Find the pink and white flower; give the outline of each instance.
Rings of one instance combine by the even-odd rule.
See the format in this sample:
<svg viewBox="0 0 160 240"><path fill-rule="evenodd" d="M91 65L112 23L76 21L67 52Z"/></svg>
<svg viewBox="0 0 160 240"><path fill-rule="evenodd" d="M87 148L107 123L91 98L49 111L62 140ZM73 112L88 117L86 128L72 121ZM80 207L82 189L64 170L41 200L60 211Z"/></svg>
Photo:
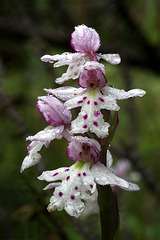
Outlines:
<svg viewBox="0 0 160 240"><path fill-rule="evenodd" d="M56 209L60 211L60 210L65 209L66 212L70 215L75 217L79 217L82 211L84 210L85 206L85 201L88 200L93 200L95 196L94 194L96 190L96 183L94 182L94 178L90 170L91 162L89 162L85 163L81 161L78 161L70 167L68 168L60 168L56 170L43 172L41 176L38 177L39 180L44 180L48 182L49 182L49 184L44 190L55 188L53 195L50 200L50 204L48 206L48 212L52 211Z"/></svg>
<svg viewBox="0 0 160 240"><path fill-rule="evenodd" d="M69 79L75 79L79 77L80 72L83 68L84 64L89 61L98 61L102 59L112 64L119 64L121 60L119 54L106 54L96 53L100 46L100 39L98 34L95 30L84 25L80 25L76 27L75 26L75 31L72 33L71 38L71 44L72 48L76 51L76 53L72 53L66 52L62 54L57 54L52 56L50 55L44 55L41 59L42 61L51 63L56 62L53 67L57 67L65 65L69 65L67 71L61 77L56 79L56 82L60 84Z"/></svg>
<svg viewBox="0 0 160 240"><path fill-rule="evenodd" d="M60 139L64 136L69 142L71 138L71 134L68 126L70 125L71 121L71 112L63 105L64 104L54 97L50 96L43 96L38 98L37 106L43 117L48 124L50 124L48 127L41 131L36 134L37 135L27 137L25 141L31 141L31 142L27 148L28 152L27 156L24 159L20 170L22 173L25 169L30 167L36 164L40 161L41 157L42 156L38 153L44 145L47 149L48 148L52 140L56 139Z"/></svg>
<svg viewBox="0 0 160 240"><path fill-rule="evenodd" d="M50 204L48 206L48 211L53 211L57 209L59 211L64 209L70 216L79 217L84 209L87 202L92 201L90 202L96 201L97 195L97 190L96 186L97 184L101 185L105 185L118 186L126 190L131 191L136 191L140 189L136 184L130 183L117 176L108 168L99 162L95 164L90 161L84 161L81 159L74 164L70 167L60 168L56 170L43 172L41 176L38 177L39 180L44 180L50 183L43 189L46 190L55 188L53 195L50 200ZM107 160L111 163L111 159ZM78 154L79 152L79 146L78 149ZM109 153L109 158L111 156ZM75 156L75 161L77 158ZM73 148L76 149L76 146ZM77 144L75 141L75 145Z"/></svg>
<svg viewBox="0 0 160 240"><path fill-rule="evenodd" d="M55 89L45 89L46 93L52 94L61 99L67 101L63 104L69 109L72 109L77 107L81 107L81 110L78 115L76 119L71 122L71 130L73 134L78 133L84 133L89 131L94 133L100 138L107 137L108 133L109 123L104 121L103 116L101 109L111 110L114 111L118 111L119 107L117 104L116 100L126 99L132 97L140 96L141 98L145 93L145 91L140 89L135 89L128 91L120 90L106 85L107 81L105 77L103 67L98 62L94 63L93 62L89 62L85 64L83 69L80 74L79 78L79 82L80 88L68 87L62 87Z"/></svg>

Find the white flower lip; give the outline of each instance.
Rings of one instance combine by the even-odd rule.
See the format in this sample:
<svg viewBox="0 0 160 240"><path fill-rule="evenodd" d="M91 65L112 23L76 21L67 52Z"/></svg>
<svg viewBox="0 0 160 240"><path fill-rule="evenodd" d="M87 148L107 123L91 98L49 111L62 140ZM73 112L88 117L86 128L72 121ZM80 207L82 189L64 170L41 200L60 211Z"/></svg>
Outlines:
<svg viewBox="0 0 160 240"><path fill-rule="evenodd" d="M107 154L109 163L110 163L110 167L105 167L102 163L98 162L95 164L91 164L91 162L86 162L78 161L70 167L66 168L66 167L61 168L51 171L46 171L41 174L38 178L40 180L44 180L50 183L43 189L46 190L53 188L55 189L52 196L50 200L50 204L48 206L48 211L54 211L55 209L60 210L64 209L68 214L75 217L79 217L84 209L86 204L88 200L92 201L96 200L95 198L97 193L96 184L102 185L106 185L117 186L125 190L132 191L138 191L139 189L138 185L128 182L121 178L117 176L110 170L112 159L110 152L108 150Z"/></svg>
<svg viewBox="0 0 160 240"><path fill-rule="evenodd" d="M86 163L80 162L82 161L77 161L75 164L68 168L60 168L56 170L43 172L41 176L38 177L39 180L44 180L50 183L49 184L45 189L46 190L55 187L55 190L50 200L50 204L48 206L48 211L52 211L56 209L60 211L60 210L64 209L69 215L76 217L76 218L80 216L85 207L85 201L88 200L94 200L95 196L96 188L96 184L90 171L90 167L91 163L90 162ZM57 181L62 181L60 182L59 182L57 187Z"/></svg>

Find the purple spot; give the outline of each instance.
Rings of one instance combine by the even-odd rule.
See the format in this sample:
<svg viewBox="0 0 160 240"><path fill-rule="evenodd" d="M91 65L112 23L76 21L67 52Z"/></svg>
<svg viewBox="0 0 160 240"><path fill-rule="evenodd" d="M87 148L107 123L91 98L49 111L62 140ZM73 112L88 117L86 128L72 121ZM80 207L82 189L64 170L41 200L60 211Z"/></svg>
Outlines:
<svg viewBox="0 0 160 240"><path fill-rule="evenodd" d="M94 116L97 117L101 114L99 111L94 111Z"/></svg>
<svg viewBox="0 0 160 240"><path fill-rule="evenodd" d="M87 101L87 104L90 104L90 101Z"/></svg>
<svg viewBox="0 0 160 240"><path fill-rule="evenodd" d="M73 195L71 195L71 200L74 200L75 198L75 196Z"/></svg>
<svg viewBox="0 0 160 240"><path fill-rule="evenodd" d="M78 104L83 103L83 100L77 102Z"/></svg>
<svg viewBox="0 0 160 240"><path fill-rule="evenodd" d="M77 76L79 74L76 72L75 71L74 76Z"/></svg>
<svg viewBox="0 0 160 240"><path fill-rule="evenodd" d="M69 168L65 170L65 172L69 171Z"/></svg>
<svg viewBox="0 0 160 240"><path fill-rule="evenodd" d="M87 127L86 123L83 127L83 128L87 128Z"/></svg>
<svg viewBox="0 0 160 240"><path fill-rule="evenodd" d="M55 176L59 174L57 171L55 174L52 175Z"/></svg>
<svg viewBox="0 0 160 240"><path fill-rule="evenodd" d="M78 173L78 177L82 176L81 175L81 173Z"/></svg>
<svg viewBox="0 0 160 240"><path fill-rule="evenodd" d="M94 185L90 184L90 187L93 188L93 186Z"/></svg>
<svg viewBox="0 0 160 240"><path fill-rule="evenodd" d="M88 116L87 114L82 117L86 120Z"/></svg>
<svg viewBox="0 0 160 240"><path fill-rule="evenodd" d="M83 97L83 101L84 100L88 97Z"/></svg>
<svg viewBox="0 0 160 240"><path fill-rule="evenodd" d="M31 147L30 145L27 147L27 151L30 151Z"/></svg>
<svg viewBox="0 0 160 240"><path fill-rule="evenodd" d="M83 172L83 176L86 176L86 174L87 173Z"/></svg>
<svg viewBox="0 0 160 240"><path fill-rule="evenodd" d="M95 120L93 123L97 128L98 124Z"/></svg>
<svg viewBox="0 0 160 240"><path fill-rule="evenodd" d="M94 105L97 106L99 104L96 102L94 102Z"/></svg>
<svg viewBox="0 0 160 240"><path fill-rule="evenodd" d="M99 96L99 100L102 102L104 102L104 99L100 97Z"/></svg>
<svg viewBox="0 0 160 240"><path fill-rule="evenodd" d="M67 176L66 180L68 181L70 178L70 176Z"/></svg>
<svg viewBox="0 0 160 240"><path fill-rule="evenodd" d="M63 194L62 192L59 192L59 193L60 198Z"/></svg>
<svg viewBox="0 0 160 240"><path fill-rule="evenodd" d="M76 185L75 190L78 190L78 187Z"/></svg>

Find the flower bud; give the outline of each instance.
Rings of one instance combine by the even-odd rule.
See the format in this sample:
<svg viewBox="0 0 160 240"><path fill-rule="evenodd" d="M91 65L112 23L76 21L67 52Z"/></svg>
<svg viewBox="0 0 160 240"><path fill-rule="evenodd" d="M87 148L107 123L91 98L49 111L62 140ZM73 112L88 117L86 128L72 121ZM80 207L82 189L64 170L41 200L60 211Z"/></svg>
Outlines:
<svg viewBox="0 0 160 240"><path fill-rule="evenodd" d="M49 96L43 96L38 98L39 99L37 102L37 106L42 115L44 119L48 124L53 126L56 127L61 125L70 124L71 120L71 112L64 106L62 102L61 102L57 99L55 97Z"/></svg>

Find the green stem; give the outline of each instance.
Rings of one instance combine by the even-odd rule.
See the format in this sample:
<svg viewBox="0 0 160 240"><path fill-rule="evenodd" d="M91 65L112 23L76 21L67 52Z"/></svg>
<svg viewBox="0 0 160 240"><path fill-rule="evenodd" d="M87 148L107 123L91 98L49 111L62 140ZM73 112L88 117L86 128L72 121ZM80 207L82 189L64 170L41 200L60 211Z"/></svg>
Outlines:
<svg viewBox="0 0 160 240"><path fill-rule="evenodd" d="M118 112L115 112L113 117L112 119L110 115L109 114L110 118L110 123L109 134L106 138L102 139L99 141L101 145L102 150L101 151L100 162L104 164L105 166L106 164L106 159L107 149L108 149L111 142L113 138L117 128L119 121L118 116ZM110 114L110 113L111 112L107 113Z"/></svg>
<svg viewBox="0 0 160 240"><path fill-rule="evenodd" d="M101 229L102 240L115 240L118 232L119 222L119 216L117 199L116 194L111 188L108 184L107 186L99 186L98 191L98 200L100 211Z"/></svg>
<svg viewBox="0 0 160 240"><path fill-rule="evenodd" d="M119 216L117 198L116 194L112 189L110 185L104 186L100 186L99 184L98 189L98 202L100 210L101 229L102 239L103 240L115 240L118 231L119 223ZM118 114L116 111L112 119L111 116L110 111L108 111L107 116L108 117L110 121L109 136L106 138L101 140L101 145L102 149L101 153L100 162L106 165L106 158L107 150L109 146L116 131L117 126L119 121L118 118Z"/></svg>

